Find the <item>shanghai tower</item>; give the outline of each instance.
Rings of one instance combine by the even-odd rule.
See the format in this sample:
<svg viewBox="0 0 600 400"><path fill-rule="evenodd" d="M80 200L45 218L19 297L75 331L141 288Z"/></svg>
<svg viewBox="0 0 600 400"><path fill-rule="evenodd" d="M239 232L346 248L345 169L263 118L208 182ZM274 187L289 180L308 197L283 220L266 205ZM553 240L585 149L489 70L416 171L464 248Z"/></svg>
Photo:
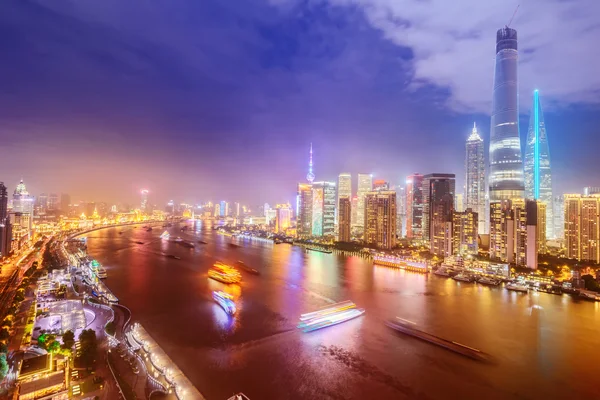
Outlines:
<svg viewBox="0 0 600 400"><path fill-rule="evenodd" d="M517 39L517 31L506 26L497 31L495 69L494 74L489 159L490 164L489 177L489 195L491 202L506 199L523 198L524 185L523 174L523 166L520 141L518 118L518 77L517 64L518 60Z"/></svg>
<svg viewBox="0 0 600 400"><path fill-rule="evenodd" d="M549 145L539 93L536 89L533 95L533 102L525 148L524 176L525 180L525 198L539 200L546 204L546 238L554 238L553 215L553 203L551 171Z"/></svg>

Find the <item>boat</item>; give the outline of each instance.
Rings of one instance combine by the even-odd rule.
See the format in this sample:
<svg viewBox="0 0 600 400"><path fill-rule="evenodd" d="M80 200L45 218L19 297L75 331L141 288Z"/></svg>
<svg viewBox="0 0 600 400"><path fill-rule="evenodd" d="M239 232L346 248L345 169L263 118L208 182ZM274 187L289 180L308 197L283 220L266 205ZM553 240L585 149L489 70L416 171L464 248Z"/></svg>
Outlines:
<svg viewBox="0 0 600 400"><path fill-rule="evenodd" d="M209 269L208 274L209 278L225 283L229 284L234 283L239 283L241 280L241 274L235 268L223 263L217 262Z"/></svg>
<svg viewBox="0 0 600 400"><path fill-rule="evenodd" d="M181 242L184 240L180 237L177 237L173 240L176 242Z"/></svg>
<svg viewBox="0 0 600 400"><path fill-rule="evenodd" d="M275 244L279 244L283 243L281 240L277 239L275 239L274 242Z"/></svg>
<svg viewBox="0 0 600 400"><path fill-rule="evenodd" d="M235 243L230 242L229 241L228 246L233 248L237 248L241 247L241 246Z"/></svg>
<svg viewBox="0 0 600 400"><path fill-rule="evenodd" d="M582 299L589 301L595 301L593 302L600 301L600 295L596 293L587 291L581 291L579 295Z"/></svg>
<svg viewBox="0 0 600 400"><path fill-rule="evenodd" d="M311 251L313 251L325 253L329 254L333 252L332 251L328 249L324 249L315 247L306 247L306 250Z"/></svg>
<svg viewBox="0 0 600 400"><path fill-rule="evenodd" d="M365 313L365 310L361 308L357 308L353 302L349 301L345 301L331 305L317 311L300 315L300 321L301 321L297 327L305 333L331 326L336 325L361 316Z"/></svg>
<svg viewBox="0 0 600 400"><path fill-rule="evenodd" d="M227 314L232 315L236 314L236 309L234 301L232 296L222 291L213 291L212 295L214 300L224 309Z"/></svg>
<svg viewBox="0 0 600 400"><path fill-rule="evenodd" d="M467 274L463 273L460 273L452 277L454 280L462 282L473 282L473 277Z"/></svg>
<svg viewBox="0 0 600 400"><path fill-rule="evenodd" d="M493 278L487 277L481 277L477 282L480 284L492 286L498 286L501 282L502 281Z"/></svg>
<svg viewBox="0 0 600 400"><path fill-rule="evenodd" d="M170 239L170 235L168 231L166 229L160 236L161 239L168 240Z"/></svg>
<svg viewBox="0 0 600 400"><path fill-rule="evenodd" d="M209 243L203 240L198 240L198 243L203 244L207 244Z"/></svg>
<svg viewBox="0 0 600 400"><path fill-rule="evenodd" d="M246 265L243 261L240 260L239 259L237 263L239 267L240 268L246 272L256 275L260 275L259 271Z"/></svg>
<svg viewBox="0 0 600 400"><path fill-rule="evenodd" d="M506 283L505 288L508 290L514 291L527 293L529 289L529 287L525 284L516 282Z"/></svg>
<svg viewBox="0 0 600 400"><path fill-rule="evenodd" d="M388 327L398 332L403 333L439 346L476 360L483 361L489 360L489 355L477 349L464 345L460 343L442 338L417 329L415 324L397 317L396 320L391 320L385 323Z"/></svg>
<svg viewBox="0 0 600 400"><path fill-rule="evenodd" d="M434 271L434 274L439 276L446 277L450 277L450 273L448 271L445 267L441 267Z"/></svg>
<svg viewBox="0 0 600 400"><path fill-rule="evenodd" d="M138 241L135 242L138 244L144 244L144 242Z"/></svg>
<svg viewBox="0 0 600 400"><path fill-rule="evenodd" d="M171 258L179 260L182 258L180 257L175 255L169 254L166 256L169 258Z"/></svg>
<svg viewBox="0 0 600 400"><path fill-rule="evenodd" d="M242 393L238 393L227 399L230 400L250 400L247 396Z"/></svg>
<svg viewBox="0 0 600 400"><path fill-rule="evenodd" d="M152 227L148 227L147 229L146 227L146 231L148 231L148 232L153 230L153 228Z"/></svg>

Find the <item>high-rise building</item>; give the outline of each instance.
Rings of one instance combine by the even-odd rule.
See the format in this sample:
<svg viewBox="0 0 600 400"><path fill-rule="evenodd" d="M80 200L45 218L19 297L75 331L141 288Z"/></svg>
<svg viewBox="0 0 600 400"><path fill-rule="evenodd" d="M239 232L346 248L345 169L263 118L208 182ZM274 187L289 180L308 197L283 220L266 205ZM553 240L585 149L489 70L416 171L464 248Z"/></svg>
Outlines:
<svg viewBox="0 0 600 400"><path fill-rule="evenodd" d="M300 183L299 182L297 192L298 196L297 229L297 236L301 238L311 237L312 233L312 221L313 201L312 184Z"/></svg>
<svg viewBox="0 0 600 400"><path fill-rule="evenodd" d="M290 228L291 224L292 212L292 208L290 204L277 204L275 209L276 211L276 216L275 231L278 233L285 233L288 228Z"/></svg>
<svg viewBox="0 0 600 400"><path fill-rule="evenodd" d="M465 255L478 255L478 214L471 209L468 209L463 212L455 211L452 216L452 254Z"/></svg>
<svg viewBox="0 0 600 400"><path fill-rule="evenodd" d="M406 227L407 231L406 236L410 239L423 239L423 193L422 189L423 183L423 175L416 173L407 177L406 186Z"/></svg>
<svg viewBox="0 0 600 400"><path fill-rule="evenodd" d="M372 190L372 175L370 174L359 173L358 176L357 195L358 199L357 206L356 219L353 223L358 230L362 231L364 227L365 215L365 198L366 194Z"/></svg>
<svg viewBox="0 0 600 400"><path fill-rule="evenodd" d="M10 222L8 218L8 191L6 187L3 182L0 182L0 259L5 257L10 254L11 250L12 234L12 230Z"/></svg>
<svg viewBox="0 0 600 400"><path fill-rule="evenodd" d="M63 215L68 215L69 213L69 207L71 203L71 199L69 194L63 193L61 194L60 207L61 211Z"/></svg>
<svg viewBox="0 0 600 400"><path fill-rule="evenodd" d="M315 176L313 172L313 153L312 142L310 145L309 165L309 170L306 177L307 181L312 184L315 178Z"/></svg>
<svg viewBox="0 0 600 400"><path fill-rule="evenodd" d="M398 212L397 221L397 236L402 238L406 236L406 191L404 187L398 185L396 188L397 208Z"/></svg>
<svg viewBox="0 0 600 400"><path fill-rule="evenodd" d="M478 214L478 233L485 234L486 218L485 208L486 206L485 168L484 147L483 140L477 130L476 124L474 124L471 134L468 138L466 144L466 149L465 168L466 172L465 187L465 207L471 209Z"/></svg>
<svg viewBox="0 0 600 400"><path fill-rule="evenodd" d="M238 218L242 215L241 212L241 206L239 202L235 202L234 205L233 214L234 212L234 217Z"/></svg>
<svg viewBox="0 0 600 400"><path fill-rule="evenodd" d="M333 236L335 233L335 214L336 186L334 182L314 182L312 185L312 199L313 203L312 216L312 236L320 237L321 236Z"/></svg>
<svg viewBox="0 0 600 400"><path fill-rule="evenodd" d="M338 241L343 242L351 242L351 218L352 212L351 201L349 196L343 196L339 198L338 209Z"/></svg>
<svg viewBox="0 0 600 400"><path fill-rule="evenodd" d="M584 187L583 192L584 195L587 196L591 196L589 195L600 193L600 187Z"/></svg>
<svg viewBox="0 0 600 400"><path fill-rule="evenodd" d="M465 206L464 197L463 193L455 193L454 202L454 210L460 212L464 212L465 210Z"/></svg>
<svg viewBox="0 0 600 400"><path fill-rule="evenodd" d="M445 194L442 198L430 204L429 208L430 212L430 218L429 223L430 229L429 233L430 237L430 253L440 256L445 257L449 256L453 254L453 230L452 225L453 221L452 217L453 213L454 199L450 194Z"/></svg>
<svg viewBox="0 0 600 400"><path fill-rule="evenodd" d="M367 245L372 245L382 249L391 249L395 247L396 243L396 219L397 215L396 202L396 191L389 191L382 190L367 192L365 196L364 227L364 240Z"/></svg>
<svg viewBox="0 0 600 400"><path fill-rule="evenodd" d="M230 213L229 207L229 203L226 201L222 200L221 202L220 200L220 215L221 217L225 217L229 216L229 211Z"/></svg>
<svg viewBox="0 0 600 400"><path fill-rule="evenodd" d="M35 211L37 215L44 214L45 214L48 209L48 195L45 193L40 193L42 194L38 195L37 200L35 206Z"/></svg>
<svg viewBox="0 0 600 400"><path fill-rule="evenodd" d="M13 207L12 211L15 212L26 214L29 216L26 220L28 221L28 226L26 228L30 234L32 227L32 221L34 205L34 199L31 195L30 196L22 179L13 193Z"/></svg>
<svg viewBox="0 0 600 400"><path fill-rule="evenodd" d="M490 208L490 243L489 254L491 260L506 262L533 269L537 269L537 259L540 242L538 235L538 214L539 204L534 200L515 199L490 202ZM545 213L539 217L545 218Z"/></svg>
<svg viewBox="0 0 600 400"><path fill-rule="evenodd" d="M525 148L524 172L525 194L525 198L538 200L546 203L546 221L553 221L553 203L551 169L548 139L544 119L543 113L538 91L535 90L533 96L533 102ZM553 223L547 223L545 237L554 238Z"/></svg>
<svg viewBox="0 0 600 400"><path fill-rule="evenodd" d="M507 199L523 198L524 185L523 176L523 166L519 130L518 74L518 63L517 31L508 27L497 30L496 45L496 55L494 75L489 156L490 163L489 178L489 191L490 201L495 201Z"/></svg>
<svg viewBox="0 0 600 400"><path fill-rule="evenodd" d="M339 208L340 198L347 196L350 200L352 196L352 192L351 173L341 173L338 177L337 197L336 202L336 223L338 223L339 217Z"/></svg>
<svg viewBox="0 0 600 400"><path fill-rule="evenodd" d="M356 226L356 221L358 217L358 196L356 195L351 198L351 229Z"/></svg>
<svg viewBox="0 0 600 400"><path fill-rule="evenodd" d="M547 222L547 215L548 217L547 209L548 205L542 201L536 201L537 207L537 232L538 250L538 254L547 254L547 225L553 223L553 221Z"/></svg>
<svg viewBox="0 0 600 400"><path fill-rule="evenodd" d="M565 218L564 220L565 215L564 210L564 198L561 194L554 197L553 204L553 215L554 235L556 239L564 239L564 226Z"/></svg>
<svg viewBox="0 0 600 400"><path fill-rule="evenodd" d="M60 206L59 201L58 195L55 193L50 193L48 197L47 208L47 210L52 212L58 210Z"/></svg>
<svg viewBox="0 0 600 400"><path fill-rule="evenodd" d="M221 216L221 208L220 203L215 203L214 206L214 210L213 215L216 219L217 218Z"/></svg>
<svg viewBox="0 0 600 400"><path fill-rule="evenodd" d="M424 176L422 185L423 203L423 237L426 241L432 239L431 231L434 211L433 205L443 201L443 209L447 211L443 214L437 214L438 218L442 218L447 221L450 220L450 214L453 210L455 190L455 174L432 173Z"/></svg>
<svg viewBox="0 0 600 400"><path fill-rule="evenodd" d="M148 197L149 191L146 189L142 189L141 192L141 203L140 210L143 212L148 212L149 210Z"/></svg>
<svg viewBox="0 0 600 400"><path fill-rule="evenodd" d="M595 194L588 196L583 196L579 194L564 194L564 231L566 255L569 258L584 261L600 262L600 194Z"/></svg>

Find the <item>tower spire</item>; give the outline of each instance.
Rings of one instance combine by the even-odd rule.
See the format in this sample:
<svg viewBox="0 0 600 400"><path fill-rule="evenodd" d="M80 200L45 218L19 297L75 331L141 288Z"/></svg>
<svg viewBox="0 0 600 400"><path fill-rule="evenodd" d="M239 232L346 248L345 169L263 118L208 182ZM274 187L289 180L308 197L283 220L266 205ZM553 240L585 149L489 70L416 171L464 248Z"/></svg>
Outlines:
<svg viewBox="0 0 600 400"><path fill-rule="evenodd" d="M311 141L310 147L309 166L309 171L306 177L310 184L311 183L314 181L315 176L313 172L313 163L312 158L313 152L312 147L312 143Z"/></svg>

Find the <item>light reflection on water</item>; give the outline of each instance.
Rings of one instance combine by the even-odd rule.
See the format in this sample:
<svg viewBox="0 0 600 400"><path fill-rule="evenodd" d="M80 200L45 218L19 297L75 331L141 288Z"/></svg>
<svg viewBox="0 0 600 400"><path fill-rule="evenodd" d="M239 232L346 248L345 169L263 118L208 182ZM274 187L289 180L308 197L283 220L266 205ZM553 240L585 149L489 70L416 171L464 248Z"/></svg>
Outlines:
<svg viewBox="0 0 600 400"><path fill-rule="evenodd" d="M241 240L242 248L232 249L226 244L232 239L212 232L212 225L196 223L193 229L181 233L176 226L168 229L172 235L195 241L201 239L209 242L190 249L156 239L163 231L129 230L118 236L117 229L107 229L100 235L90 234L89 251L110 269L107 284L150 332L208 399L226 398L236 391L244 391L251 399L362 398L413 398L420 394L427 398L478 398L495 399L514 398L517 392L521 398L600 398L600 388L586 383L598 378L587 360L600 358L597 339L600 335L600 305L543 293L522 294L505 290L378 266L360 258L304 251L288 244L275 245L259 241ZM395 334L384 326L384 321L398 316L415 321L426 331L490 352L497 362L491 365L481 365L415 339ZM367 311L365 315L342 324L306 334L296 330L299 315L331 303L348 299ZM216 259L234 264L238 259L261 272L260 277L244 273L242 285L225 285L207 278L207 270ZM212 300L211 290L222 290L234 296L239 311L233 319ZM182 260L172 260L159 254L179 255Z"/></svg>

